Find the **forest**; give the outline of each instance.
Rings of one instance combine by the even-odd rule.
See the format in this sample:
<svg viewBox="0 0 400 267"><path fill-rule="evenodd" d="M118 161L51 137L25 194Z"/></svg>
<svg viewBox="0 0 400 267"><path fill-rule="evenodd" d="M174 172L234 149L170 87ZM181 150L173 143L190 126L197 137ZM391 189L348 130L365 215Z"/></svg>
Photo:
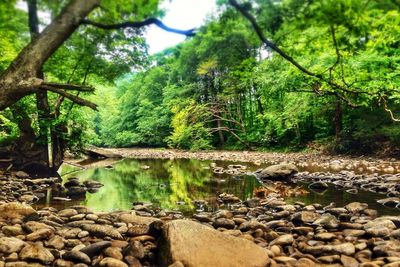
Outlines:
<svg viewBox="0 0 400 267"><path fill-rule="evenodd" d="M88 266L111 267L265 267L269 266L306 267L314 266L375 267L400 267L400 0L0 0L0 267L52 266L57 267ZM194 17L203 10L199 4L212 7L199 27L178 27L168 19L174 11ZM154 52L150 33L155 27L168 36L183 39L170 47L169 40L158 38L161 49ZM189 2L189 9L181 8Z"/></svg>
<svg viewBox="0 0 400 267"><path fill-rule="evenodd" d="M221 1L215 14L210 14L205 24L184 42L154 55L148 55L142 28L126 28L122 30L110 30L83 24L44 64L40 73L53 83L78 84L83 89L67 98L58 88L26 96L0 112L1 130L0 142L3 147L17 143L22 136L39 146L52 140L73 152L78 152L87 144L106 147L167 147L192 150L227 149L246 150L287 150L319 149L335 153L349 153L399 155L398 147L400 138L399 115L399 49L400 31L399 4L396 0L373 1L307 1L272 1L255 1L242 8L253 18L263 36L259 36L247 19L225 1ZM16 1L8 0L0 3L1 39L0 73L5 71L34 33L27 12L17 7ZM157 9L157 1L146 1L133 4L122 1L104 1L106 13L90 15L95 19L106 22L130 19L129 9L135 9L135 19L161 15L163 11ZM35 8L46 12L52 18L59 12L63 1L39 1ZM36 21L36 28L43 25L47 21ZM273 44L273 48L261 38Z"/></svg>

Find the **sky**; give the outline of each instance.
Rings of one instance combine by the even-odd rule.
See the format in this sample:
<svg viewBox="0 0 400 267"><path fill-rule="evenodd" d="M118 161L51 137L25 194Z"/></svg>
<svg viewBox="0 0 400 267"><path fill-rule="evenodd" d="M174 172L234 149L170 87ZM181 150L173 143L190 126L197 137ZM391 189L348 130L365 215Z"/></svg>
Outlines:
<svg viewBox="0 0 400 267"><path fill-rule="evenodd" d="M167 26L183 30L200 27L203 23L207 15L214 11L216 8L216 0L165 0L161 7L166 11L166 15L161 19ZM149 46L149 53L152 54L159 52L166 48L177 45L179 43L185 40L185 36L165 31L153 25L149 27L145 36Z"/></svg>
<svg viewBox="0 0 400 267"><path fill-rule="evenodd" d="M161 5L161 9L165 9L166 13L162 20L164 24L170 27L185 30L200 27L203 23L208 14L209 14L216 10L216 0L164 0ZM169 47L174 46L185 40L185 36L165 31L153 25L147 28L145 37L149 45L149 53L152 54L159 52ZM39 11L40 18L46 22L50 22L50 15ZM27 7L25 1L19 0L16 6L23 10L27 11Z"/></svg>

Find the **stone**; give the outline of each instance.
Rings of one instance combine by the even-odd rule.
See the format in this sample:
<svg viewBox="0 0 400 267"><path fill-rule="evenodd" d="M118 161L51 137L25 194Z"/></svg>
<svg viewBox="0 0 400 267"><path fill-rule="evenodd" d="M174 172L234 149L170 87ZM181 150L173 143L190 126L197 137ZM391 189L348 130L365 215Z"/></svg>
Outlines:
<svg viewBox="0 0 400 267"><path fill-rule="evenodd" d="M343 231L343 235L346 236L360 237L364 235L366 232L364 230L354 229L346 229L344 230Z"/></svg>
<svg viewBox="0 0 400 267"><path fill-rule="evenodd" d="M301 211L292 215L292 221L302 223L311 223L321 217L321 215L315 212L311 211Z"/></svg>
<svg viewBox="0 0 400 267"><path fill-rule="evenodd" d="M120 219L118 220L125 223L138 224L142 224L149 225L155 221L159 221L159 219L151 217L138 216L133 214L121 214L118 219Z"/></svg>
<svg viewBox="0 0 400 267"><path fill-rule="evenodd" d="M374 237L384 237L389 235L390 233L391 232L389 228L382 226L375 226L373 227L367 228L366 231L368 234Z"/></svg>
<svg viewBox="0 0 400 267"><path fill-rule="evenodd" d="M91 260L88 255L80 251L76 250L70 250L72 251L68 251L62 255L62 258L66 260L68 260L79 263L80 262L91 265Z"/></svg>
<svg viewBox="0 0 400 267"><path fill-rule="evenodd" d="M333 245L331 250L337 253L346 255L350 256L355 254L355 248L353 244L351 243L341 243L343 244Z"/></svg>
<svg viewBox="0 0 400 267"><path fill-rule="evenodd" d="M54 248L58 250L60 250L64 248L65 244L64 245L64 240L61 236L57 235L54 235L50 240L46 242L46 246Z"/></svg>
<svg viewBox="0 0 400 267"><path fill-rule="evenodd" d="M20 225L9 226L7 225L2 227L2 232L7 236L13 236L22 235L25 233Z"/></svg>
<svg viewBox="0 0 400 267"><path fill-rule="evenodd" d="M219 218L215 220L213 224L214 228L218 228L220 227L228 229L234 229L235 227L235 222L233 220L225 218Z"/></svg>
<svg viewBox="0 0 400 267"><path fill-rule="evenodd" d="M330 214L323 214L320 218L314 221L313 224L318 225L320 225L324 227L324 228L333 229L338 227L339 226L339 222L336 218L336 217Z"/></svg>
<svg viewBox="0 0 400 267"><path fill-rule="evenodd" d="M103 249L110 247L112 244L112 242L108 241L100 241L87 246L86 247L81 249L80 251L86 254L91 258L101 253Z"/></svg>
<svg viewBox="0 0 400 267"><path fill-rule="evenodd" d="M135 240L131 240L129 245L125 248L123 254L127 256L132 256L136 258L142 259L145 255L144 247L140 241Z"/></svg>
<svg viewBox="0 0 400 267"><path fill-rule="evenodd" d="M308 187L311 189L316 190L325 190L330 186L327 183L319 181L320 182L315 182L311 183Z"/></svg>
<svg viewBox="0 0 400 267"><path fill-rule="evenodd" d="M359 266L359 262L354 258L344 255L341 255L340 260L344 267L357 267Z"/></svg>
<svg viewBox="0 0 400 267"><path fill-rule="evenodd" d="M65 209L60 211L59 211L57 215L61 217L71 217L79 214L78 213L75 209Z"/></svg>
<svg viewBox="0 0 400 267"><path fill-rule="evenodd" d="M279 164L277 165L273 165L266 168L260 171L261 172L256 172L255 174L259 179L266 180L276 180L280 181L283 180L287 180L292 177L292 176L298 172L298 170L296 166L292 164Z"/></svg>
<svg viewBox="0 0 400 267"><path fill-rule="evenodd" d="M110 267L128 267L128 265L122 261L120 260L115 259L110 257L107 257L100 261L99 266Z"/></svg>
<svg viewBox="0 0 400 267"><path fill-rule="evenodd" d="M353 202L348 204L344 207L350 212L353 213L359 213L364 210L368 208L368 204L364 203L357 202Z"/></svg>
<svg viewBox="0 0 400 267"><path fill-rule="evenodd" d="M275 245L283 246L286 245L291 245L294 241L294 239L292 235L290 234L284 234L286 235L282 235L275 239L271 242L270 241L270 246Z"/></svg>
<svg viewBox="0 0 400 267"><path fill-rule="evenodd" d="M336 238L336 235L332 233L331 233L323 232L325 233L320 233L316 234L314 238L317 240L326 241L332 240L332 239Z"/></svg>
<svg viewBox="0 0 400 267"><path fill-rule="evenodd" d="M14 252L18 252L24 247L26 243L23 241L17 238L13 237L0 237L0 252L7 254L9 254Z"/></svg>
<svg viewBox="0 0 400 267"><path fill-rule="evenodd" d="M26 240L31 241L35 241L44 239L48 239L53 233L53 231L52 230L47 228L42 228L44 229L40 229L26 236Z"/></svg>
<svg viewBox="0 0 400 267"><path fill-rule="evenodd" d="M24 247L19 254L20 259L26 261L38 261L44 264L49 264L53 262L55 258L54 257L52 253L41 245L37 243L33 243L35 244L29 244Z"/></svg>
<svg viewBox="0 0 400 267"><path fill-rule="evenodd" d="M38 216L37 212L30 206L28 205L22 204L18 202L8 202L10 203L1 204L0 207L0 218L7 220L18 219L28 219L37 218Z"/></svg>
<svg viewBox="0 0 400 267"><path fill-rule="evenodd" d="M162 265L167 266L179 260L183 265L188 267L199 266L228 266L232 267L245 266L264 266L268 265L269 261L267 250L260 247L250 241L240 238L227 235L193 221L185 220L177 220L167 223L163 228L163 233L159 243L160 255L159 259ZM203 244L213 244L208 247Z"/></svg>
<svg viewBox="0 0 400 267"><path fill-rule="evenodd" d="M118 260L122 260L123 258L123 256L120 250L121 249L119 249L115 247L109 247L107 248L103 251L103 252L105 256L113 258Z"/></svg>
<svg viewBox="0 0 400 267"><path fill-rule="evenodd" d="M127 232L127 236L135 237L136 236L145 235L149 234L150 230L150 229L149 225L143 224L136 224L138 225L134 225L128 228Z"/></svg>
<svg viewBox="0 0 400 267"><path fill-rule="evenodd" d="M54 263L53 265L56 267L73 267L74 265L74 263L70 261L68 261L61 259L57 259Z"/></svg>
<svg viewBox="0 0 400 267"><path fill-rule="evenodd" d="M100 237L103 237L108 236L115 239L123 239L121 234L115 229L111 226L107 225L91 224L86 224L82 226L83 229L87 231L93 235Z"/></svg>

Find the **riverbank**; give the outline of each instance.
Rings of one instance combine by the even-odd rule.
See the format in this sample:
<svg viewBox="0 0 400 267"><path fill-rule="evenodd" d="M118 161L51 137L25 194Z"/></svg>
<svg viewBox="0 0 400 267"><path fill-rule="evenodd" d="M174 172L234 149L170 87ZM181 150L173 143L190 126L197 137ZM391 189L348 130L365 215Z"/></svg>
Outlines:
<svg viewBox="0 0 400 267"><path fill-rule="evenodd" d="M313 171L332 171L337 172L343 170L355 170L356 172L373 173L400 173L400 160L393 158L377 158L364 156L356 157L337 155L329 155L318 152L302 152L292 153L270 152L234 151L199 151L195 152L172 149L127 148L109 148L104 149L114 154L120 155L125 158L136 158L140 159L151 158L164 158L168 159L175 158L181 158L205 160L220 161L243 162L250 162L259 165L269 165L278 164L284 162L292 163L299 167L300 170Z"/></svg>

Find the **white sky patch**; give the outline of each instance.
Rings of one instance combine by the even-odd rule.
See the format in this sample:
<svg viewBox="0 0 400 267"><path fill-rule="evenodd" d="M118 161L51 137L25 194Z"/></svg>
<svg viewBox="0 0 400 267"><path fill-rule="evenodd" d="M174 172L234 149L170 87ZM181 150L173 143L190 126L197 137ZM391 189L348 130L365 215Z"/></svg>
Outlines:
<svg viewBox="0 0 400 267"><path fill-rule="evenodd" d="M201 27L207 15L216 10L216 0L173 0L171 1L166 1L160 6L166 10L166 15L161 19L165 24L170 27L184 30ZM149 45L149 53L152 54L159 52L169 47L175 46L186 39L185 36L165 31L153 25L148 28L148 29L145 35L147 41Z"/></svg>

